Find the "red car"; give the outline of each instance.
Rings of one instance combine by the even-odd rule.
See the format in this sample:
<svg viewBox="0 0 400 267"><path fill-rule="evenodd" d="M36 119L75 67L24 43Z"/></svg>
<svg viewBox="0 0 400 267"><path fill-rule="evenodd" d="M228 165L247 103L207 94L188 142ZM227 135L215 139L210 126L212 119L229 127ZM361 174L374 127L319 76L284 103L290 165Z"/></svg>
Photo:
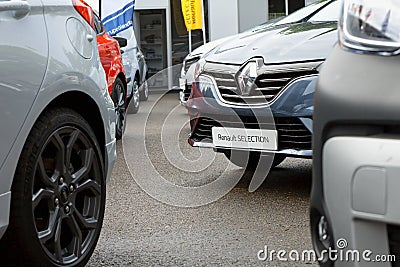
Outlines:
<svg viewBox="0 0 400 267"><path fill-rule="evenodd" d="M103 67L105 71L108 85L108 90L114 103L117 115L116 128L116 138L121 139L125 129L125 124L127 104L127 82L122 60L120 48L127 45L127 40L123 38L119 38L117 40L110 36L105 29L99 17L94 13L94 27L97 34L97 40L100 59Z"/></svg>

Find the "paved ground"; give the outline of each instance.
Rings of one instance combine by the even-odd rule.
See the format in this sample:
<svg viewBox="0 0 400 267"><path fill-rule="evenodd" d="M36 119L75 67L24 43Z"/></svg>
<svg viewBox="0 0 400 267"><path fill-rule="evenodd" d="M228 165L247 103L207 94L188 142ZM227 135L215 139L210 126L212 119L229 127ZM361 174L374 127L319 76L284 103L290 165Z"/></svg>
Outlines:
<svg viewBox="0 0 400 267"><path fill-rule="evenodd" d="M270 173L261 187L255 193L249 193L247 188L252 174L242 172L240 168L230 165L224 156L209 150L205 151L190 148L185 141L188 132L187 119L184 108L177 106L177 96L169 94L148 119L149 110L153 107L157 96L151 95L149 101L141 104L139 114L130 115L124 145L120 142L118 148L119 159L115 167L112 179L108 185L107 207L102 234L89 266L302 266L306 263L280 262L263 262L257 259L257 252L267 245L270 250L301 250L311 249L308 217L309 195L311 184L311 160L285 160L280 166ZM136 183L134 179L151 180L156 172L167 180L182 186L201 186L222 176L234 178L242 178L232 191L220 199L210 204L195 208L179 208L159 202L144 192ZM172 144L177 143L177 153L171 145L160 146L165 140ZM179 202L179 193L171 197ZM132 170L133 177L130 173L126 161Z"/></svg>

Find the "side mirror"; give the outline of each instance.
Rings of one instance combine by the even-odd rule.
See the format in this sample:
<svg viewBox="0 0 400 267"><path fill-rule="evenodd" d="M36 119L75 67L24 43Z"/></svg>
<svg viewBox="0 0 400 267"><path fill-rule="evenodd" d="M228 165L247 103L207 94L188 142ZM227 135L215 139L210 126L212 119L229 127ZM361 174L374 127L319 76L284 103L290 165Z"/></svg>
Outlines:
<svg viewBox="0 0 400 267"><path fill-rule="evenodd" d="M121 47L126 47L127 45L127 39L122 37L116 37L118 36L112 38L116 39L119 44L120 47L123 48Z"/></svg>

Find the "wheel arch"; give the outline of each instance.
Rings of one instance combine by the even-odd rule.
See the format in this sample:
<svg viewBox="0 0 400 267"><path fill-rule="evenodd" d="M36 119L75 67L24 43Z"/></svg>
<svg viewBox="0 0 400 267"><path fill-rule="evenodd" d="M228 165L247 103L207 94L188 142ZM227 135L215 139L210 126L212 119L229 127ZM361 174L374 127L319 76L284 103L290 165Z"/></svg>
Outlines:
<svg viewBox="0 0 400 267"><path fill-rule="evenodd" d="M141 83L140 75L139 70L136 70L135 76L135 80L137 77L138 82Z"/></svg>
<svg viewBox="0 0 400 267"><path fill-rule="evenodd" d="M118 78L122 81L123 85L124 83L125 90L127 90L127 83L125 75L123 72L121 72L115 77Z"/></svg>
<svg viewBox="0 0 400 267"><path fill-rule="evenodd" d="M88 95L82 92L78 91L70 91L60 95L50 102L48 106L43 110L41 114L54 107L62 107L69 108L75 111L81 115L88 123L93 130L95 134L100 147L103 158L104 159L106 158L105 143L105 138L104 125L101 113L95 101Z"/></svg>

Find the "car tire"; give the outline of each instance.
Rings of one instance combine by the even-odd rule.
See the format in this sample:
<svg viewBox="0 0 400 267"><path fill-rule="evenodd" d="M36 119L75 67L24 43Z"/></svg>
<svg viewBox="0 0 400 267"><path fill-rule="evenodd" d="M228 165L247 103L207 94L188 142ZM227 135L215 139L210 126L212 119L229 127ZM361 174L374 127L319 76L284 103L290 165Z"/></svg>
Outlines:
<svg viewBox="0 0 400 267"><path fill-rule="evenodd" d="M116 122L116 139L119 140L121 139L124 133L126 125L126 113L127 93L126 88L124 84L120 78L116 78L115 82L114 83L111 95L112 100L113 100L116 113L117 117Z"/></svg>
<svg viewBox="0 0 400 267"><path fill-rule="evenodd" d="M132 95L128 108L128 114L137 114L139 110L140 102L140 96L139 94L138 81L136 77L135 80L133 82L133 90Z"/></svg>
<svg viewBox="0 0 400 267"><path fill-rule="evenodd" d="M235 156L233 158L231 152L232 151L227 151L223 152L227 159L233 163L234 164L242 168L246 168L247 171L253 171L256 169L260 159L261 155L259 152L235 152ZM276 167L285 160L285 156L279 154L275 154L274 157L271 167L271 168L275 168Z"/></svg>
<svg viewBox="0 0 400 267"><path fill-rule="evenodd" d="M140 97L140 101L147 101L149 96L149 89L148 85L147 80L143 82L141 86Z"/></svg>
<svg viewBox="0 0 400 267"><path fill-rule="evenodd" d="M64 108L56 108L45 111L35 124L29 135L21 153L13 181L10 218L10 223L0 246L1 261L14 266L84 266L92 255L100 234L104 215L106 187L103 161L101 151L95 135L88 123L77 113L72 110Z"/></svg>

